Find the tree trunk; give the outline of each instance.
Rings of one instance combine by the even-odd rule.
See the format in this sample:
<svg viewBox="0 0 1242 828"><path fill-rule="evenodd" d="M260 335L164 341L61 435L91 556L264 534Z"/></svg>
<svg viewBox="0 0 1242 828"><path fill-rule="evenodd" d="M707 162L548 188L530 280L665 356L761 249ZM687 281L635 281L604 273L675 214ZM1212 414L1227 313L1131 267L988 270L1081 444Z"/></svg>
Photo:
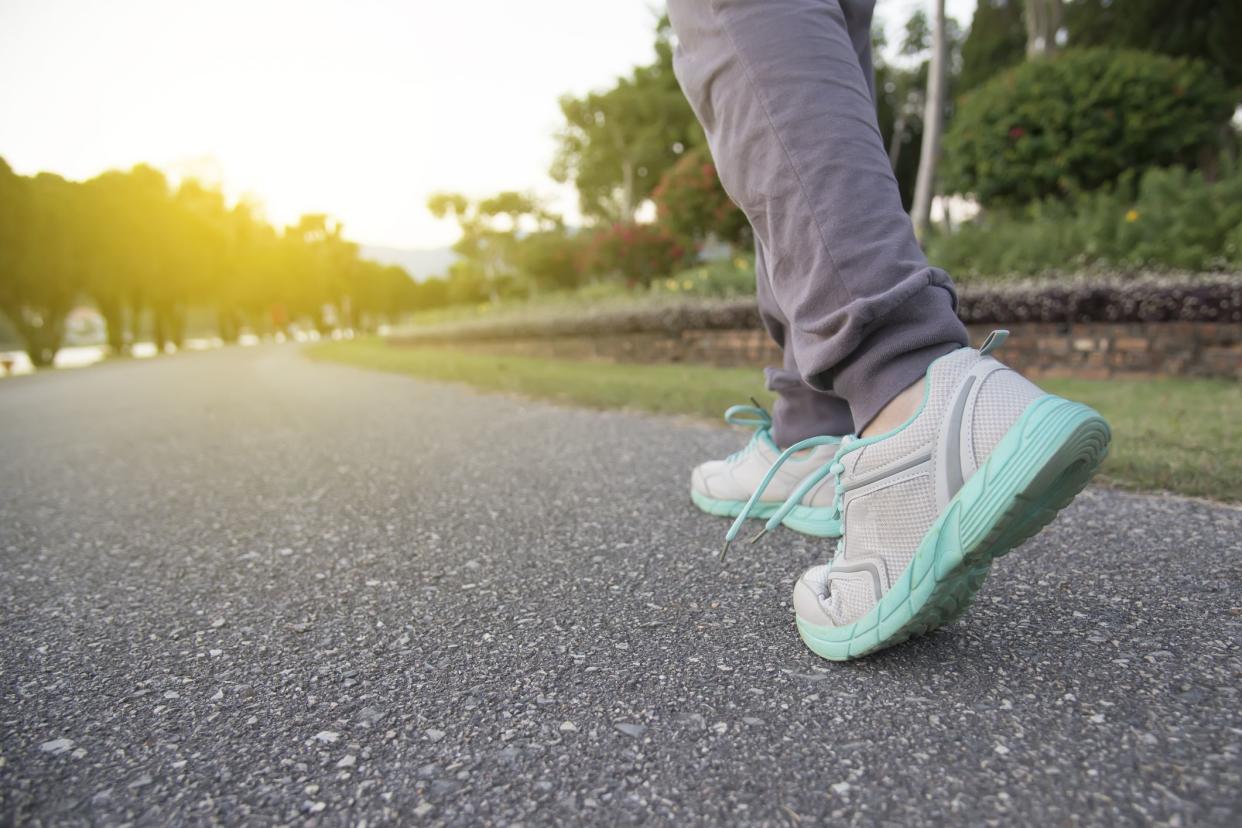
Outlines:
<svg viewBox="0 0 1242 828"><path fill-rule="evenodd" d="M331 333L332 327L328 322L324 304L318 304L313 314L313 323L316 331L322 336L327 336Z"/></svg>
<svg viewBox="0 0 1242 828"><path fill-rule="evenodd" d="M96 299L99 313L105 320L107 344L111 355L115 356L125 353L126 347L125 314L124 306L120 298L104 300Z"/></svg>
<svg viewBox="0 0 1242 828"><path fill-rule="evenodd" d="M127 342L130 349L145 332L143 328L143 307L140 295L136 293L128 297L126 301L128 308L128 317L126 321L128 331Z"/></svg>
<svg viewBox="0 0 1242 828"><path fill-rule="evenodd" d="M612 140L621 158L622 187L621 202L619 206L620 218L626 222L633 222L638 205L635 202L635 177L636 171L634 163L629 156L629 151L624 137L617 128L613 125L610 130Z"/></svg>
<svg viewBox="0 0 1242 828"><path fill-rule="evenodd" d="M164 353L170 340L169 328L170 320L170 313L168 308L162 304L155 304L153 308L153 337L155 346L158 353Z"/></svg>
<svg viewBox="0 0 1242 828"><path fill-rule="evenodd" d="M903 142L904 132L907 120L904 110L897 117L894 121L893 132L890 140L889 155L890 166L896 174L897 169Z"/></svg>
<svg viewBox="0 0 1242 828"><path fill-rule="evenodd" d="M39 314L39 324L35 324L27 319L20 311L9 315L25 344L25 350L33 365L37 368L51 367L63 341L64 323L68 309L50 308Z"/></svg>
<svg viewBox="0 0 1242 828"><path fill-rule="evenodd" d="M239 315L237 310L227 307L220 307L217 311L217 326L220 339L227 344L232 344L238 341L240 330Z"/></svg>
<svg viewBox="0 0 1242 828"><path fill-rule="evenodd" d="M633 162L627 158L622 163L622 200L621 211L625 221L632 223L637 207L634 203L634 182L635 172Z"/></svg>
<svg viewBox="0 0 1242 828"><path fill-rule="evenodd" d="M935 0L932 35L932 51L929 69L920 160L911 214L916 233L921 239L929 224L939 155L945 105L946 85L945 67L946 57L945 0Z"/></svg>
<svg viewBox="0 0 1242 828"><path fill-rule="evenodd" d="M174 305L170 308L169 315L169 333L173 343L177 350L182 350L185 344L187 325L187 310L184 306L178 305Z"/></svg>
<svg viewBox="0 0 1242 828"><path fill-rule="evenodd" d="M1063 10L1062 0L1026 0L1024 7L1024 19L1027 35L1026 54L1028 59L1052 55L1057 50L1056 35L1062 22Z"/></svg>

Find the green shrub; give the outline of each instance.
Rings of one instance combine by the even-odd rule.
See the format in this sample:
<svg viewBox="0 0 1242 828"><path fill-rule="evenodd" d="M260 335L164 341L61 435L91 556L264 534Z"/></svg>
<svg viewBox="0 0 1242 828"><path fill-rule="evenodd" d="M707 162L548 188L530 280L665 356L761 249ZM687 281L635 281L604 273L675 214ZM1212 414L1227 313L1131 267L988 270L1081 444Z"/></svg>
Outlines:
<svg viewBox="0 0 1242 828"><path fill-rule="evenodd" d="M755 289L754 257L743 255L738 255L729 258L711 262L705 262L679 272L667 278L652 282L652 293L694 296L727 297L753 296Z"/></svg>
<svg viewBox="0 0 1242 828"><path fill-rule="evenodd" d="M1205 271L1242 267L1242 169L1228 169L1221 181L1206 183L1201 173L1178 168L1148 170L1136 184L1131 176L1124 176L1116 186L1081 195L1074 200L1048 199L1021 209L993 209L958 227L955 232L934 234L927 242L928 257L936 264L949 270L958 281L1088 270L1094 268Z"/></svg>
<svg viewBox="0 0 1242 828"><path fill-rule="evenodd" d="M541 290L562 290L575 288L581 281L586 244L585 236L567 233L562 227L531 233L518 239L515 248L514 257L517 268L527 280Z"/></svg>
<svg viewBox="0 0 1242 828"><path fill-rule="evenodd" d="M686 249L667 229L658 225L629 222L620 222L594 231L586 245L583 261L585 273L602 276L620 275L629 287L648 287L653 280L674 272L686 257Z"/></svg>
<svg viewBox="0 0 1242 828"><path fill-rule="evenodd" d="M1204 148L1216 147L1223 141L1235 102L1234 95L1212 68L1201 62L1132 51L1088 49L1067 51L1054 58L1024 62L963 97L945 139L944 187L948 192L971 193L984 205L1014 204L1097 189L1127 173L1138 174L1152 167L1195 164Z"/></svg>
<svg viewBox="0 0 1242 828"><path fill-rule="evenodd" d="M750 244L750 226L741 210L729 199L718 178L716 168L707 149L703 147L688 151L681 159L664 174L652 195L659 218L659 224L697 248L710 235L715 235L720 240L741 246Z"/></svg>

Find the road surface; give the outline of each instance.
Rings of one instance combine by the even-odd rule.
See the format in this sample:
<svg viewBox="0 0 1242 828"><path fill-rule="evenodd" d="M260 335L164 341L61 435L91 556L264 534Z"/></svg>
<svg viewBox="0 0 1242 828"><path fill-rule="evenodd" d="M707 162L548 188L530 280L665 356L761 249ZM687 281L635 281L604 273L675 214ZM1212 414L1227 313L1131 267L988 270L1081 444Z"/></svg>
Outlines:
<svg viewBox="0 0 1242 828"><path fill-rule="evenodd" d="M196 353L0 382L0 823L575 824L1123 824L1238 825L1242 808L1242 510L1091 488L1052 528L1001 562L966 619L927 638L849 665L820 662L798 640L788 599L795 575L829 554L826 544L785 532L716 563L724 522L691 509L685 489L691 464L736 449L741 435L697 423L555 406L306 360L293 345Z"/></svg>

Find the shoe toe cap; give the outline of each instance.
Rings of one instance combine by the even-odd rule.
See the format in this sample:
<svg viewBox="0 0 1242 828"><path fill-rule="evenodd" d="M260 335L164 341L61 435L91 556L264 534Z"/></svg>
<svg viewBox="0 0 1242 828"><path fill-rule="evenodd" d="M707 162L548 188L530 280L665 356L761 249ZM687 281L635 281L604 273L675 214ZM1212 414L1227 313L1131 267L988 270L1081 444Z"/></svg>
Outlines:
<svg viewBox="0 0 1242 828"><path fill-rule="evenodd" d="M693 489L703 495L719 500L745 500L751 495L735 478L726 464L714 461L697 466L692 473L691 484Z"/></svg>
<svg viewBox="0 0 1242 828"><path fill-rule="evenodd" d="M836 626L827 613L824 605L828 597L828 564L807 569L794 586L793 602L796 615L803 622L821 626Z"/></svg>
<svg viewBox="0 0 1242 828"><path fill-rule="evenodd" d="M705 478L703 472L703 466L699 466L692 469L690 480L691 491L706 495L708 491Z"/></svg>

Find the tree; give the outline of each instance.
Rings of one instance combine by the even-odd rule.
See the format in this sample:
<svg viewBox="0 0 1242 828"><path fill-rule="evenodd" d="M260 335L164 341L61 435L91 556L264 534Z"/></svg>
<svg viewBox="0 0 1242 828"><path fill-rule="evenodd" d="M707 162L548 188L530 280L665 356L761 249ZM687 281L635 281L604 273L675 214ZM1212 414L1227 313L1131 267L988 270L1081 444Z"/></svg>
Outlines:
<svg viewBox="0 0 1242 828"><path fill-rule="evenodd" d="M419 282L412 282L412 287L409 294L409 307L402 309L417 310L431 309L449 305L449 285L446 279L438 277L432 277Z"/></svg>
<svg viewBox="0 0 1242 828"><path fill-rule="evenodd" d="M956 93L962 94L980 85L1002 71L1024 60L1027 37L1021 0L978 0L969 30L961 49L962 68L956 84Z"/></svg>
<svg viewBox="0 0 1242 828"><path fill-rule="evenodd" d="M401 312L415 309L415 283L403 268L393 265L384 265L371 261L362 260L357 263L355 281L351 294L350 310L351 314L350 324L351 328L371 333L375 332L381 323L394 321Z"/></svg>
<svg viewBox="0 0 1242 828"><path fill-rule="evenodd" d="M665 16L657 26L656 59L651 65L637 67L628 77L620 78L612 89L590 93L581 98L566 96L559 102L567 123L557 134L557 150L551 170L552 177L559 182L572 182L579 194L580 208L585 217L607 221L631 220L642 203L649 198L661 177L685 150L705 143L702 132L673 75L671 29Z"/></svg>
<svg viewBox="0 0 1242 828"><path fill-rule="evenodd" d="M652 195L657 209L658 223L680 239L688 249L697 249L710 237L741 247L749 247L752 243L750 226L744 214L729 198L719 180L715 166L706 147L699 147L683 154L680 160L664 174Z"/></svg>
<svg viewBox="0 0 1242 828"><path fill-rule="evenodd" d="M906 22L898 53L905 60L896 65L883 60L884 42L882 26L873 27L873 46L877 115L882 137L889 151L889 157L898 185L903 207L911 210L919 164L919 154L907 151L907 147L920 146L922 141L932 35L927 16L921 9L917 9ZM945 18L947 90L943 118L950 119L952 110L952 93L961 63L960 53L963 36L960 27L953 18Z"/></svg>
<svg viewBox="0 0 1242 828"><path fill-rule="evenodd" d="M65 320L85 285L88 259L83 230L86 218L85 203L75 185L54 174L42 173L29 179L16 176L8 166L0 161L0 203L4 204L2 217L5 227L2 236L5 248L0 256L0 310L6 314L25 342L27 354L36 367L51 366L63 340Z"/></svg>
<svg viewBox="0 0 1242 828"><path fill-rule="evenodd" d="M495 297L495 287L481 271L475 262L468 260L457 260L450 266L447 281L447 299L449 304L476 304Z"/></svg>
<svg viewBox="0 0 1242 828"><path fill-rule="evenodd" d="M923 54L931 48L934 34L926 13L922 8L916 8L905 24L903 38L899 50L900 54L907 57Z"/></svg>
<svg viewBox="0 0 1242 828"><path fill-rule="evenodd" d="M15 174L4 159L0 157L0 311L12 317L19 312L22 292L17 284L26 242L26 226L29 209L25 179Z"/></svg>
<svg viewBox="0 0 1242 828"><path fill-rule="evenodd" d="M148 287L147 296L153 313L154 337L157 348L163 351L168 345L183 348L187 333L186 323L189 307L193 304L208 304L210 295L225 268L226 236L225 223L227 212L223 196L218 190L206 187L192 179L180 183L167 208L148 218L153 221L160 232L155 242L158 259L157 272Z"/></svg>
<svg viewBox="0 0 1242 828"><path fill-rule="evenodd" d="M517 288L523 272L519 259L519 245L522 232L564 233L563 220L549 211L537 198L529 194L508 191L475 202L456 193L435 193L428 199L427 208L436 217L456 220L462 234L453 247L465 263L449 278L470 286L463 295L472 295L478 285L486 286L486 295L496 302L503 292ZM527 281L526 286L539 286L538 278L533 282Z"/></svg>
<svg viewBox="0 0 1242 828"><path fill-rule="evenodd" d="M326 333L350 317L350 287L354 281L357 258L357 246L343 238L343 225L324 214L308 214L302 216L297 224L286 228L284 238L291 282L286 287L295 313L309 318L320 333Z"/></svg>
<svg viewBox="0 0 1242 828"><path fill-rule="evenodd" d="M1026 55L1028 59L1047 56L1055 53L1058 47L1058 35L1063 21L1063 9L1062 0L1025 0L1025 12L1024 21L1027 34Z"/></svg>
<svg viewBox="0 0 1242 828"><path fill-rule="evenodd" d="M87 232L92 254L86 289L105 321L107 341L111 352L116 355L126 352L132 338L130 323L139 285L145 281L139 271L150 259L145 247L150 243L144 221L154 210L162 209L168 197L167 185L162 174L148 167L138 166L127 172L108 171L83 184L89 214Z"/></svg>
<svg viewBox="0 0 1242 828"><path fill-rule="evenodd" d="M211 294L216 309L219 333L224 342L236 342L245 326L262 329L263 310L272 302L271 295L279 275L274 267L277 238L273 229L258 216L258 207L244 201L234 205L224 219L224 262Z"/></svg>
<svg viewBox="0 0 1242 828"><path fill-rule="evenodd" d="M923 62L913 71L895 73L891 83L894 88L893 126L889 144L889 161L895 172L901 168L900 162L903 147L910 138L907 129L914 120L918 119L920 141L922 133L921 117L925 106L927 82L927 63ZM929 51L932 34L925 14L921 9L917 9L906 22L904 37L898 53L905 57L914 57Z"/></svg>
<svg viewBox="0 0 1242 828"><path fill-rule="evenodd" d="M932 52L929 68L922 143L912 213L916 233L922 234L929 224L944 117L946 98L946 60L947 56L945 0L935 0L932 33Z"/></svg>
<svg viewBox="0 0 1242 828"><path fill-rule="evenodd" d="M1034 53L1045 53L1036 47L1037 38L1056 49L1058 33L1063 30L1067 48L1104 46L1154 52L1171 56L1197 58L1215 66L1231 86L1242 87L1242 62L1236 58L1237 43L1242 42L1242 4L1234 0L1051 0L1034 0L1034 15L1024 13L1022 0L979 0L963 52L964 64L960 91L970 90Z"/></svg>
<svg viewBox="0 0 1242 828"><path fill-rule="evenodd" d="M1238 60L1238 46L1242 41L1242 4L1234 0L1072 0L1066 4L1064 19L1068 45L1074 47L1107 46L1148 51L1178 57L1197 58L1214 67L1233 88L1242 87L1242 60Z"/></svg>
<svg viewBox="0 0 1242 828"><path fill-rule="evenodd" d="M885 43L883 26L877 25L872 28L875 90L877 118L883 143L889 147L889 157L898 185L903 207L908 210L912 201L914 181L917 174L917 155L904 151L905 145L921 142L921 103L915 107L912 98L916 71L889 64L883 58ZM922 91L916 97L921 102Z"/></svg>

